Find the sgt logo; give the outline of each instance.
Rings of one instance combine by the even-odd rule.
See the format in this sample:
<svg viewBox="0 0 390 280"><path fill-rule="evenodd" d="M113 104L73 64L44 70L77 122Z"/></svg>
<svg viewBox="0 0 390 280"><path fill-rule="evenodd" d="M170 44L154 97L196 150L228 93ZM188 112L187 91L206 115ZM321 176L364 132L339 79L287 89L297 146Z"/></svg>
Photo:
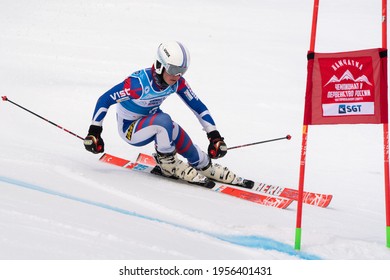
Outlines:
<svg viewBox="0 0 390 280"><path fill-rule="evenodd" d="M131 138L134 128L136 122L134 122L136 121L132 122L128 129L126 134L126 138L129 140L131 140Z"/></svg>
<svg viewBox="0 0 390 280"><path fill-rule="evenodd" d="M361 109L362 105L348 105L342 104L340 105L339 106L339 114L343 114L354 113L361 112Z"/></svg>

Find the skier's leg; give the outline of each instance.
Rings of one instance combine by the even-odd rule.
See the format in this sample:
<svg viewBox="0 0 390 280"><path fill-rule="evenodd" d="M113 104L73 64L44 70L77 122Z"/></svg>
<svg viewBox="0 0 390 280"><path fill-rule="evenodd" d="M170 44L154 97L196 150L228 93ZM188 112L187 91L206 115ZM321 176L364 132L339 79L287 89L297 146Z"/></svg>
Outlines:
<svg viewBox="0 0 390 280"><path fill-rule="evenodd" d="M174 176L190 182L198 182L204 180L204 176L200 174L192 167L177 158L175 146L172 138L173 130L173 122L169 115L159 111L158 113L148 116L142 118L133 122L126 123L126 121L118 118L119 133L124 140L131 145L142 146L154 141L155 143L157 153L156 156L156 160L165 176Z"/></svg>
<svg viewBox="0 0 390 280"><path fill-rule="evenodd" d="M192 141L188 134L178 124L174 122L173 134L173 138L176 148L177 152L187 159L190 165L194 167L201 173L207 177L214 180L226 183L231 183L236 184L241 178L238 177L231 171L226 167L213 163L212 162L209 156L196 145Z"/></svg>

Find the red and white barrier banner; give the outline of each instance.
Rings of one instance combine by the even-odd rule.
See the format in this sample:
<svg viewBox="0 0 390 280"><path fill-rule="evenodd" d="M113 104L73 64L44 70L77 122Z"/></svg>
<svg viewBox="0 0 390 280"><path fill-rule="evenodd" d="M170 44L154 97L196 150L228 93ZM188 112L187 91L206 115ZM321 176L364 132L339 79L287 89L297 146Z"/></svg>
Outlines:
<svg viewBox="0 0 390 280"><path fill-rule="evenodd" d="M306 94L305 115L304 124L345 124L368 123L387 123L387 50L383 49L369 49L359 51L335 53L318 53L310 52L308 55L308 76Z"/></svg>

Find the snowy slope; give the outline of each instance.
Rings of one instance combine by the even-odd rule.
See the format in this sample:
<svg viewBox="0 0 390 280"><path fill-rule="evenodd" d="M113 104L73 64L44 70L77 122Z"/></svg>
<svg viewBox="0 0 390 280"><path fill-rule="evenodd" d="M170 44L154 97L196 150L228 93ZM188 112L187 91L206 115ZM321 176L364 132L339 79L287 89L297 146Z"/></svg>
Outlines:
<svg viewBox="0 0 390 280"><path fill-rule="evenodd" d="M6 102L0 102L0 259L65 259L202 260L219 259L280 260L303 259L354 260L390 260L390 251L385 245L382 127L370 125L310 127L305 186L307 190L334 194L334 200L327 210L305 205L303 213L302 251L293 251L296 211L295 203L287 211L261 206L199 188L116 168L99 162L98 157L85 151L81 140ZM152 64L158 43L169 38L184 42L191 52L192 64L186 77L194 91L207 104L228 144L232 146L292 134L292 140L269 143L230 151L220 162L243 176L282 186L297 187L298 178L306 71L306 54L309 46L312 0L291 1L217 0L210 1L156 0L143 1L127 0L12 1L4 0L0 3L0 56L1 94L54 122L82 136L86 134L96 100L102 93L134 71ZM325 52L380 47L380 1L321 1L316 49ZM170 97L162 107L191 135L193 141L206 148L207 140L196 119L177 97ZM107 152L134 160L139 152L153 152L153 145L137 149L122 142L116 132L115 111L112 107L105 121L103 135ZM244 245L249 235L254 243L253 247Z"/></svg>

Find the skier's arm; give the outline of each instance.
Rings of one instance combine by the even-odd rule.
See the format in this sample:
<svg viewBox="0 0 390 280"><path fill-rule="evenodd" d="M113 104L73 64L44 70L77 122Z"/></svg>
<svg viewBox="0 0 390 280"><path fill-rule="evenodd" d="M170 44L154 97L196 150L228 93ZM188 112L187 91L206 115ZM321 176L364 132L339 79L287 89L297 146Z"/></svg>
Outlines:
<svg viewBox="0 0 390 280"><path fill-rule="evenodd" d="M84 145L87 150L93 153L100 153L104 152L104 142L101 135L103 129L102 125L105 117L110 106L119 102L127 100L131 98L137 98L138 91L131 91L131 85L132 78L129 77L124 81L115 86L100 96L95 106L92 119L91 124L89 128L88 133L84 141Z"/></svg>
<svg viewBox="0 0 390 280"><path fill-rule="evenodd" d="M214 121L208 109L204 103L198 98L186 82L184 78L180 78L177 93L180 97L188 106L192 111L198 119L205 131L208 133L217 129Z"/></svg>
<svg viewBox="0 0 390 280"><path fill-rule="evenodd" d="M184 78L179 79L179 84L177 93L182 99L191 109L197 117L207 134L209 140L208 153L211 158L219 158L224 156L227 152L227 147L223 137L222 137L217 129L214 121L208 109L204 104L193 92L186 82Z"/></svg>
<svg viewBox="0 0 390 280"><path fill-rule="evenodd" d="M92 125L101 126L105 117L110 106L116 103L118 98L117 97L118 93L123 90L124 86L124 83L122 82L109 90L99 97L95 106L91 123Z"/></svg>

